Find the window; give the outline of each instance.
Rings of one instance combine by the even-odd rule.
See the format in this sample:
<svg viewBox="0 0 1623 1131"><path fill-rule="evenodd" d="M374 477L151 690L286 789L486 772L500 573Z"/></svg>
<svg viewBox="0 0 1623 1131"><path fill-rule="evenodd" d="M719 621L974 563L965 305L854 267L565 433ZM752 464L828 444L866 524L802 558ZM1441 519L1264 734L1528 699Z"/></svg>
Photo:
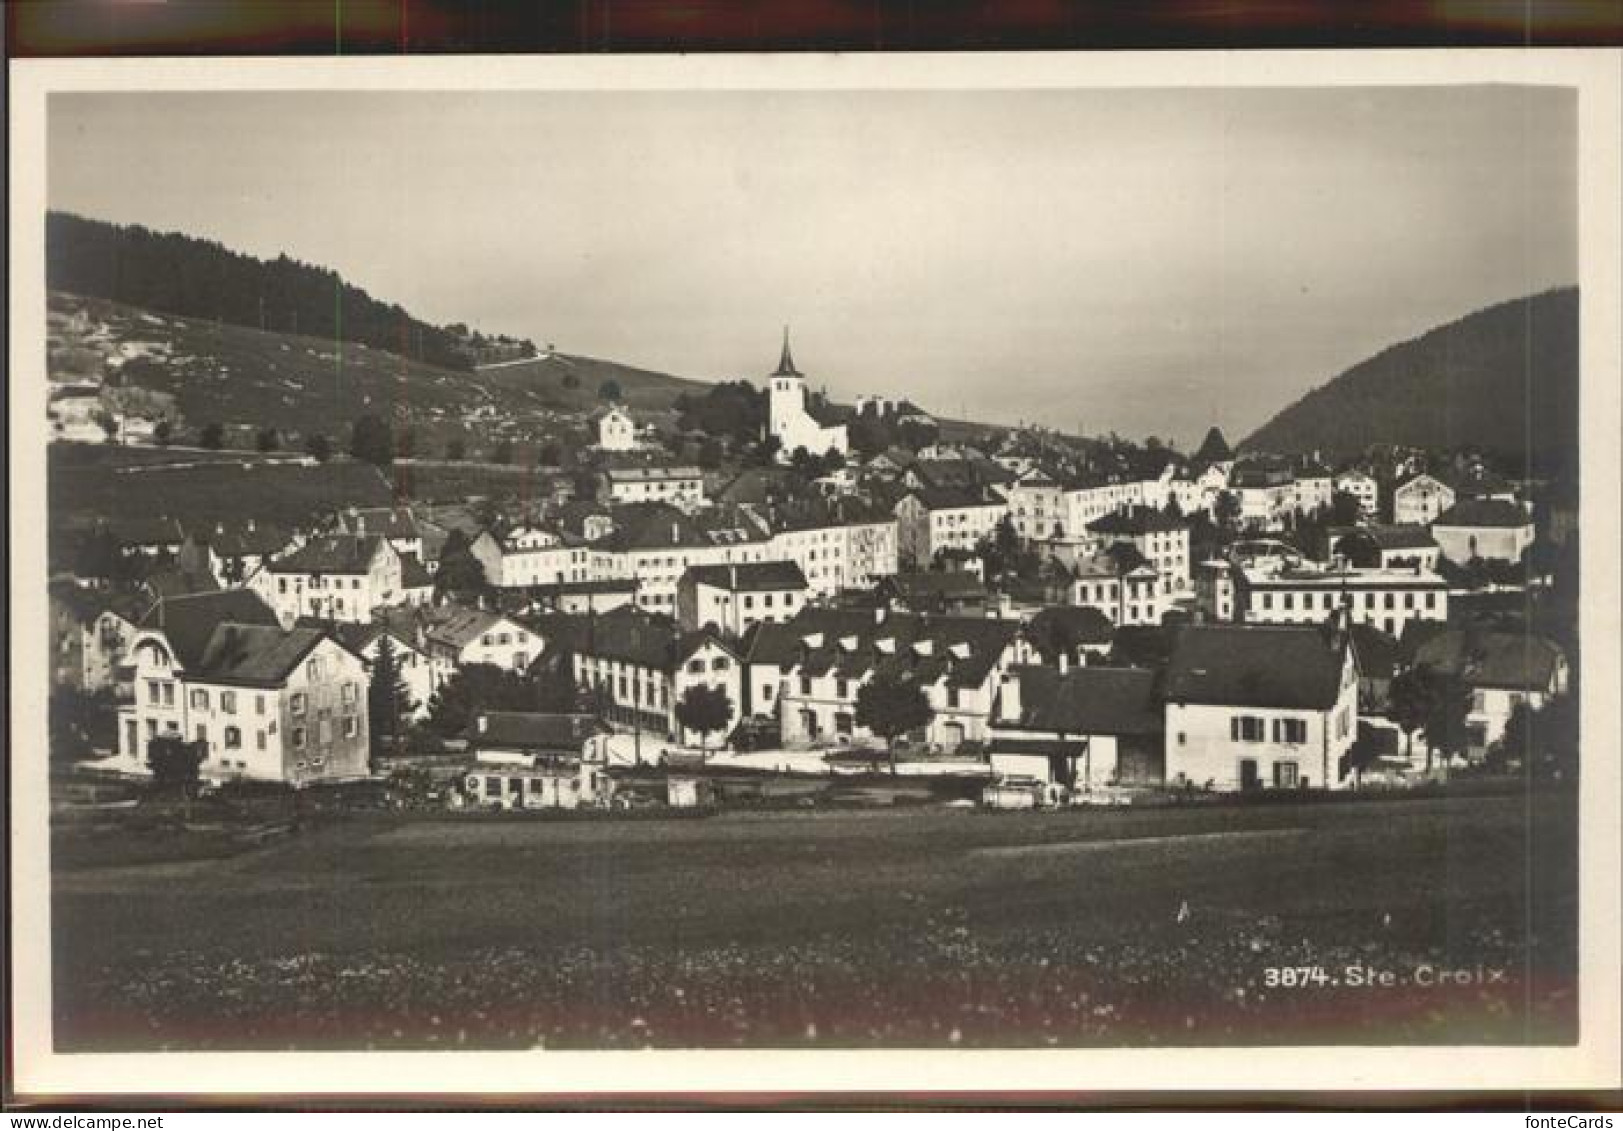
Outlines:
<svg viewBox="0 0 1623 1131"><path fill-rule="evenodd" d="M1261 717L1247 716L1233 716L1231 720L1231 739L1235 741L1258 742L1264 741L1264 721Z"/></svg>
<svg viewBox="0 0 1623 1131"><path fill-rule="evenodd" d="M148 738L154 738L157 734L157 721L152 719L146 719L146 731Z"/></svg>
<svg viewBox="0 0 1623 1131"><path fill-rule="evenodd" d="M240 729L234 726L227 726L224 731L224 745L226 749L239 749L242 744Z"/></svg>
<svg viewBox="0 0 1623 1131"><path fill-rule="evenodd" d="M321 681L325 674L323 661L318 656L308 661L306 666L307 678L312 684Z"/></svg>
<svg viewBox="0 0 1623 1131"><path fill-rule="evenodd" d="M267 738L264 730L256 732L256 746L257 750L262 751L266 750L267 746Z"/></svg>
<svg viewBox="0 0 1623 1131"><path fill-rule="evenodd" d="M836 680L836 697L842 699L847 698L849 691L849 681L843 677Z"/></svg>
<svg viewBox="0 0 1623 1131"><path fill-rule="evenodd" d="M1425 597L1425 607L1430 610L1435 608L1436 598L1436 593L1427 593Z"/></svg>
<svg viewBox="0 0 1623 1131"><path fill-rule="evenodd" d="M1265 593L1261 595L1262 609L1272 609L1272 594Z"/></svg>
<svg viewBox="0 0 1623 1131"><path fill-rule="evenodd" d="M195 726L195 739L200 742L206 742L207 738L206 726L200 723Z"/></svg>
<svg viewBox="0 0 1623 1131"><path fill-rule="evenodd" d="M701 674L704 670L704 662L700 659L692 659L686 666L686 670L691 674Z"/></svg>
<svg viewBox="0 0 1623 1131"><path fill-rule="evenodd" d="M481 644L488 647L493 645L494 641L493 634L487 633L481 637Z"/></svg>
<svg viewBox="0 0 1623 1131"><path fill-rule="evenodd" d="M960 704L960 690L957 686L949 686L947 689L947 703L949 708L958 708Z"/></svg>
<svg viewBox="0 0 1623 1131"><path fill-rule="evenodd" d="M1277 743L1292 744L1302 744L1306 742L1306 724L1304 720L1287 718L1273 720L1273 741Z"/></svg>
<svg viewBox="0 0 1623 1131"><path fill-rule="evenodd" d="M498 633L497 641L498 645L507 645L511 642L509 633L504 632L499 634Z"/></svg>
<svg viewBox="0 0 1623 1131"><path fill-rule="evenodd" d="M148 680L149 702L153 704L157 704L160 697L160 682L156 680Z"/></svg>
<svg viewBox="0 0 1623 1131"><path fill-rule="evenodd" d="M236 714L236 692L227 690L221 692L221 700L220 705L222 713L231 714Z"/></svg>
<svg viewBox="0 0 1623 1131"><path fill-rule="evenodd" d="M356 685L352 682L347 682L342 686L341 697L343 704L347 706L355 703L356 699Z"/></svg>
<svg viewBox="0 0 1623 1131"><path fill-rule="evenodd" d="M333 737L332 724L329 718L323 717L318 720L318 742L322 745L327 745L331 743Z"/></svg>
<svg viewBox="0 0 1623 1131"><path fill-rule="evenodd" d="M800 693L803 695L810 695L812 691L812 678L808 675L802 675L800 678Z"/></svg>
<svg viewBox="0 0 1623 1131"><path fill-rule="evenodd" d="M1415 595L1412 593L1406 593L1404 599L1404 607L1411 610L1415 608Z"/></svg>
<svg viewBox="0 0 1623 1131"><path fill-rule="evenodd" d="M1480 713L1485 710L1486 702L1485 692L1481 690L1474 690L1471 694L1471 711L1474 713Z"/></svg>
<svg viewBox="0 0 1623 1131"><path fill-rule="evenodd" d="M729 670L730 666L730 661L725 657L716 657L711 664L711 670L719 672Z"/></svg>
<svg viewBox="0 0 1623 1131"><path fill-rule="evenodd" d="M354 738L358 731L358 722L356 716L350 715L343 718L343 733L345 738Z"/></svg>
<svg viewBox="0 0 1623 1131"><path fill-rule="evenodd" d="M1391 610L1395 608L1395 595L1389 592L1384 595L1384 609Z"/></svg>
<svg viewBox="0 0 1623 1131"><path fill-rule="evenodd" d="M190 703L192 709L205 710L209 709L209 696L206 689L199 688L191 690Z"/></svg>
<svg viewBox="0 0 1623 1131"><path fill-rule="evenodd" d="M753 609L754 605L754 599L752 595L745 595L743 598L743 607L746 609Z"/></svg>
<svg viewBox="0 0 1623 1131"><path fill-rule="evenodd" d="M1277 762L1274 766L1274 783L1277 788L1291 789L1297 787L1299 782L1297 764L1293 762Z"/></svg>
<svg viewBox="0 0 1623 1131"><path fill-rule="evenodd" d="M305 693L299 692L291 695L290 707L291 713L295 716L300 716L304 714L306 710L307 698Z"/></svg>

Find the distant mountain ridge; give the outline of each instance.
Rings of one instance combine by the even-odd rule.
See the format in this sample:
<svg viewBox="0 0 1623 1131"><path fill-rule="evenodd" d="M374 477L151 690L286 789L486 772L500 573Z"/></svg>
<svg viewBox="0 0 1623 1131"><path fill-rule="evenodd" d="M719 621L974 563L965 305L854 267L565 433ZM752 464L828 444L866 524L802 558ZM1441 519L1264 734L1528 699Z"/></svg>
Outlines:
<svg viewBox="0 0 1623 1131"><path fill-rule="evenodd" d="M1579 291L1575 288L1562 288L1490 306L1385 350L1351 368L1283 410L1239 445L1243 450L1294 453L1318 451L1328 457L1354 456L1377 442L1447 450L1472 445L1545 474L1576 473L1579 387Z"/></svg>

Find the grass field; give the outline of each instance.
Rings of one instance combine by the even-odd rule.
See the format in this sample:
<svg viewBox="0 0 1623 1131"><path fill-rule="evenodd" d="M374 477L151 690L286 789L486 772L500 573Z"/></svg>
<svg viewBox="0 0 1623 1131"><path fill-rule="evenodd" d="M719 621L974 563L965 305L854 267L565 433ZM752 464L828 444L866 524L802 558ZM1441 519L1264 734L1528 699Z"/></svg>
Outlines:
<svg viewBox="0 0 1623 1131"><path fill-rule="evenodd" d="M1014 814L932 809L717 815L708 819L574 822L359 814L229 859L126 867L58 868L54 875L55 1003L59 1049L221 1048L1082 1046L1119 1044L1546 1043L1575 1038L1576 812L1570 796L1550 795ZM1271 968L1322 969L1326 984L1268 986ZM1501 982L1446 987L1424 984L1437 971L1476 970ZM1390 972L1398 986L1351 987L1347 967Z"/></svg>

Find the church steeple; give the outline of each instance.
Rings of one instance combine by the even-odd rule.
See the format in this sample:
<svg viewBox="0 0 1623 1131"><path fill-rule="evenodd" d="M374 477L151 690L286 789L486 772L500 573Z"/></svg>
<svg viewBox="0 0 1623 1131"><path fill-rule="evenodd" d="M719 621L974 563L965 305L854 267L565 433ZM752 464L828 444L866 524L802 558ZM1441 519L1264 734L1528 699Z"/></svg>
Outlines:
<svg viewBox="0 0 1623 1131"><path fill-rule="evenodd" d="M779 365L777 369L771 376L790 376L797 377L804 376L795 368L790 349L789 338L789 327L785 325L783 335L783 342Z"/></svg>

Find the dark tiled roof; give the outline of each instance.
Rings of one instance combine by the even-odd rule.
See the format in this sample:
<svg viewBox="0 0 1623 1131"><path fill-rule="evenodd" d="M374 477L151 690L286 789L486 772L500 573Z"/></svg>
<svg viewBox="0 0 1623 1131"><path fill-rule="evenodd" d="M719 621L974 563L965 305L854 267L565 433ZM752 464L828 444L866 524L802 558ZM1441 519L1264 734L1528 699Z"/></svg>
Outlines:
<svg viewBox="0 0 1623 1131"><path fill-rule="evenodd" d="M1339 696L1343 656L1316 626L1201 625L1184 627L1177 635L1167 673L1166 698L1170 702L1271 708L1323 710L1333 705Z"/></svg>
<svg viewBox="0 0 1623 1131"><path fill-rule="evenodd" d="M329 635L322 629L297 627L285 632L278 626L249 625L227 622L216 626L195 665L188 665L191 673L213 682L236 683L258 686L276 686L281 684L303 658Z"/></svg>
<svg viewBox="0 0 1623 1131"><path fill-rule="evenodd" d="M227 622L243 625L277 627L278 621L274 613L259 596L250 590L238 588L209 593L166 598L155 603L142 619L140 627L161 630L184 667L190 668L199 661L217 626Z"/></svg>
<svg viewBox="0 0 1623 1131"><path fill-rule="evenodd" d="M269 567L272 573L325 574L362 574L369 570L372 562L385 543L385 539L379 535L326 534L313 537L304 546L272 562Z"/></svg>
<svg viewBox="0 0 1623 1131"><path fill-rule="evenodd" d="M947 599L959 600L984 598L988 591L979 577L967 571L944 570L894 574L885 578L881 582L882 587L904 600Z"/></svg>
<svg viewBox="0 0 1623 1131"><path fill-rule="evenodd" d="M466 736L478 747L498 747L543 752L580 754L585 742L595 735L606 732L608 728L593 715L580 713L482 712Z"/></svg>
<svg viewBox="0 0 1623 1131"><path fill-rule="evenodd" d="M1417 524L1397 524L1393 525L1372 525L1349 536L1366 538L1372 545L1381 550L1427 549L1436 547L1436 543L1427 527Z"/></svg>
<svg viewBox="0 0 1623 1131"><path fill-rule="evenodd" d="M836 671L853 680L872 670L915 678L927 684L945 678L951 685L965 687L979 686L1020 631L1019 622L981 617L885 614L859 609L807 608L788 623L763 625L750 643L750 664L773 664L784 670L803 662L805 671L816 673ZM893 651L880 652L878 643L891 640ZM929 654L921 654L915 646L924 641ZM821 638L816 645L808 644L808 638Z"/></svg>
<svg viewBox="0 0 1623 1131"><path fill-rule="evenodd" d="M640 465L636 466L611 467L605 473L612 482L661 482L682 479L700 479L703 475L698 467L689 465Z"/></svg>
<svg viewBox="0 0 1623 1131"><path fill-rule="evenodd" d="M1157 735L1164 732L1164 714L1157 692L1157 673L1135 668L1081 667L1062 673L1052 667L1026 667L1017 670L1020 683L1021 717L1018 724L995 724L1069 735Z"/></svg>
<svg viewBox="0 0 1623 1131"><path fill-rule="evenodd" d="M1495 499L1466 498L1461 500L1438 516L1433 525L1447 527L1482 527L1517 528L1529 525L1534 521L1523 507L1507 500Z"/></svg>
<svg viewBox="0 0 1623 1131"><path fill-rule="evenodd" d="M769 561L732 565L708 565L690 566L685 575L697 583L734 592L777 590L804 590L808 584L799 565L792 561Z"/></svg>
<svg viewBox="0 0 1623 1131"><path fill-rule="evenodd" d="M354 534L380 535L392 539L410 540L420 537L420 530L415 517L409 509L402 507L389 508L358 508L340 513L340 526L346 532Z"/></svg>
<svg viewBox="0 0 1623 1131"><path fill-rule="evenodd" d="M919 500L927 510L932 511L1004 506L1004 502L983 489L961 486L927 486L907 492Z"/></svg>
<svg viewBox="0 0 1623 1131"><path fill-rule="evenodd" d="M683 633L675 621L665 615L649 613L631 606L622 606L597 616L573 618L577 623L567 630L555 646L566 644L576 654L624 662L653 670L670 671L693 650L708 640L722 644L713 634L703 631Z"/></svg>
<svg viewBox="0 0 1623 1131"><path fill-rule="evenodd" d="M1524 633L1444 629L1418 644L1414 651L1415 663L1451 675L1457 675L1470 686L1523 690L1542 690L1549 686L1562 656L1560 649L1546 638Z"/></svg>
<svg viewBox="0 0 1623 1131"><path fill-rule="evenodd" d="M220 589L219 582L206 570L190 571L172 567L154 571L143 580L142 584L154 599L182 596L214 592Z"/></svg>
<svg viewBox="0 0 1623 1131"><path fill-rule="evenodd" d="M272 523L253 522L230 526L219 524L211 531L204 530L197 539L207 544L214 553L222 558L261 557L278 552L288 545L292 538L292 529Z"/></svg>
<svg viewBox="0 0 1623 1131"><path fill-rule="evenodd" d="M1140 506L1121 509L1089 523L1087 528L1093 532L1117 536L1141 536L1153 533L1175 532L1187 529L1186 524L1180 519L1172 517L1153 507Z"/></svg>
<svg viewBox="0 0 1623 1131"><path fill-rule="evenodd" d="M402 570L402 588L409 590L432 587L434 581L433 576L418 558L416 554L401 554Z"/></svg>

